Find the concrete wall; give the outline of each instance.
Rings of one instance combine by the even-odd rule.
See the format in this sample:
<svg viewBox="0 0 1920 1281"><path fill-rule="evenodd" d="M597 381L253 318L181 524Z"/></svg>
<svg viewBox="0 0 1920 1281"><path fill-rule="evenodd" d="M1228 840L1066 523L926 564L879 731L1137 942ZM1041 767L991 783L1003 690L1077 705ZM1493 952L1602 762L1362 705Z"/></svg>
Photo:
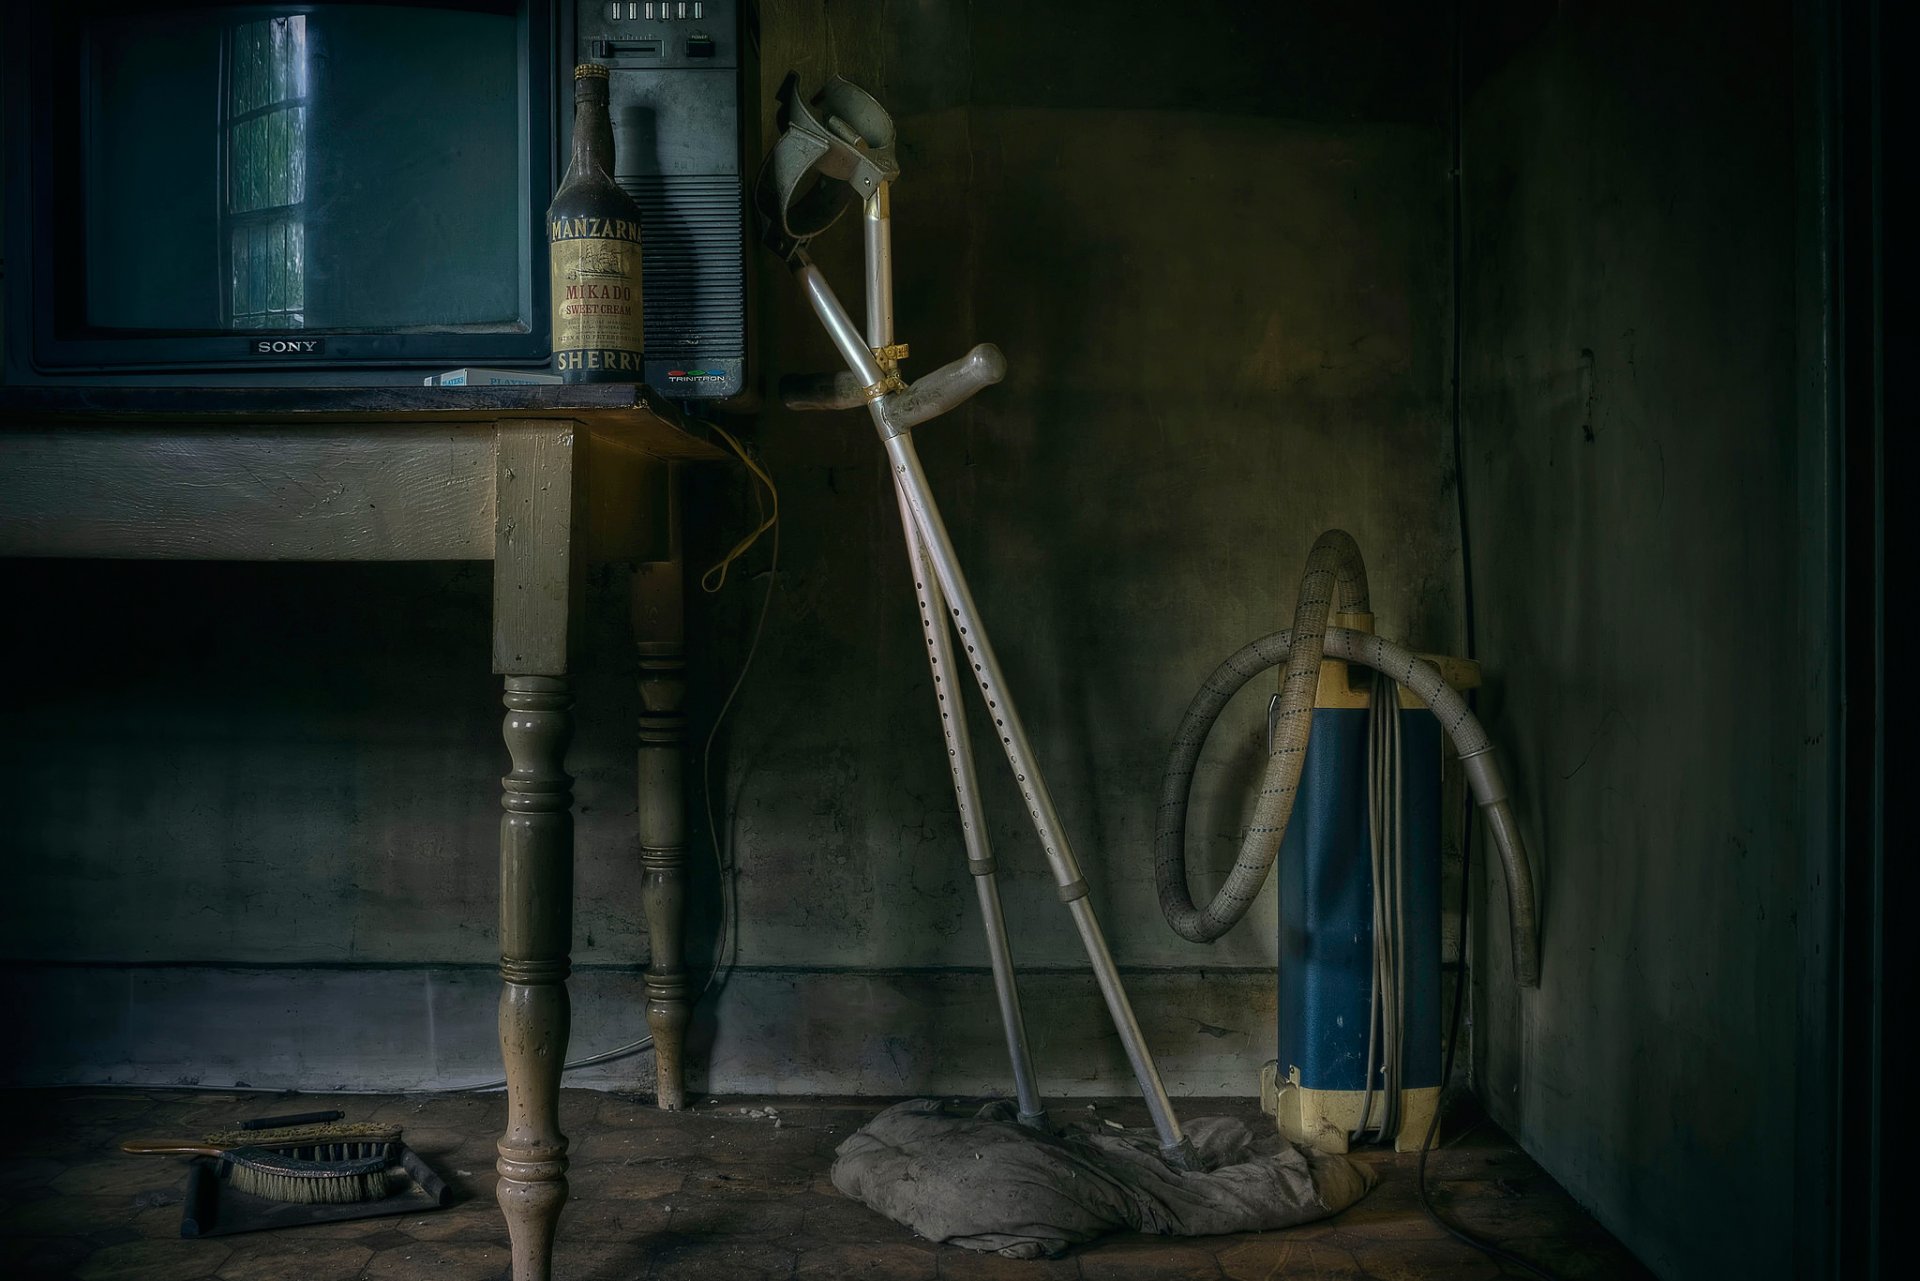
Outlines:
<svg viewBox="0 0 1920 1281"><path fill-rule="evenodd" d="M1797 325L1818 300L1797 292L1796 83L1786 4L1666 7L1569 6L1531 32L1469 26L1468 49L1496 64L1476 70L1465 109L1463 306L1465 475L1478 649L1497 663L1481 708L1511 757L1517 805L1535 845L1544 945L1541 989L1516 996L1506 981L1504 906L1497 873L1486 885L1476 942L1476 1081L1495 1117L1659 1274L1672 1277L1795 1276L1797 1236L1818 1229L1818 1204L1796 1201L1796 1173L1819 1155L1796 1146L1797 1074L1815 1067L1796 1042L1812 1011L1799 992L1801 965L1824 944L1816 883L1802 878L1826 847L1809 805L1830 749L1808 708L1828 702L1823 634L1804 625L1802 577L1828 554L1818 508L1819 460L1801 416Z"/></svg>
<svg viewBox="0 0 1920 1281"><path fill-rule="evenodd" d="M1191 692L1219 657L1284 620L1308 545L1322 527L1345 525L1369 553L1382 629L1423 648L1458 649L1461 621L1447 382L1451 335L1444 21L1419 6L1188 6L1174 34L1164 5L1049 6L947 3L766 5L766 97L789 65L814 85L834 69L875 90L898 114L905 177L895 197L899 330L921 372L985 338L1004 347L1010 379L922 437L923 455L1147 1027L1175 1092L1249 1094L1271 1045L1273 904L1213 949L1182 943L1160 921L1149 876L1153 800L1168 735ZM18 882L5 904L6 998L34 1029L33 1050L8 1062L13 1077L379 1086L479 1080L491 1074L498 699L486 665L486 575L475 567L10 566L0 569L29 626L8 628L12 729L1 752L16 804L1 839ZM739 899L738 970L695 1025L696 1089L907 1091L992 1088L1003 1079L988 986L887 479L865 419L766 412L752 432L780 482L785 523L773 610L753 673L712 754ZM642 1031L634 971L644 960L628 741L635 712L617 568L595 580L580 697L576 1050L600 1050ZM1125 1069L1012 788L981 745L1007 909L1020 962L1044 971L1028 988L1048 1089L1129 1089ZM1259 695L1218 731L1200 780L1192 847L1209 883L1231 862L1259 753ZM719 597L694 601L696 733L726 692L767 579L759 552ZM831 350L781 275L760 283L764 369L830 368ZM737 475L715 468L694 482L696 570L734 539L751 506ZM860 296L852 228L818 252L845 297ZM703 950L715 924L715 876L700 864L691 932ZM647 1068L629 1061L596 1079L634 1082Z"/></svg>

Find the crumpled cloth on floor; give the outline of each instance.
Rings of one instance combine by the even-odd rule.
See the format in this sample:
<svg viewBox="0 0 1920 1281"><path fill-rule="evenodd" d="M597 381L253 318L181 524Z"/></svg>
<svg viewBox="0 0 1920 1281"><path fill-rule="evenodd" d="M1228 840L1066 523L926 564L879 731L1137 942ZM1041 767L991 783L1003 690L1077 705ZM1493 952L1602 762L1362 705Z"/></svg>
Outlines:
<svg viewBox="0 0 1920 1281"><path fill-rule="evenodd" d="M1257 1133L1241 1120L1216 1116L1189 1121L1183 1126L1206 1167L1202 1172L1178 1172L1163 1162L1152 1130L1120 1130L1084 1120L1072 1120L1056 1135L1019 1125L1012 1101L996 1101L976 1111L923 1098L896 1104L874 1118L840 1145L830 1174L836 1188L930 1240L1020 1258L1054 1255L1113 1230L1193 1236L1282 1228L1336 1214L1357 1200L1374 1184L1372 1172L1344 1157L1298 1149L1267 1125Z"/></svg>

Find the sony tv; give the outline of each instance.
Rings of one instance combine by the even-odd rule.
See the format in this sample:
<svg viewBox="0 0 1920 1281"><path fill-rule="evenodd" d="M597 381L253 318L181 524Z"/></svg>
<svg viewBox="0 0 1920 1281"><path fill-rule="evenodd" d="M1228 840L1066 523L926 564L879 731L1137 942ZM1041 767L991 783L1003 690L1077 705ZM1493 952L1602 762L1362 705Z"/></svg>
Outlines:
<svg viewBox="0 0 1920 1281"><path fill-rule="evenodd" d="M237 5L206 0L64 0L56 5L7 6L0 37L5 49L5 377L8 382L180 385L419 384L425 374L469 365L543 371L551 356L542 216L564 165L574 62L600 60L611 66L618 178L646 214L643 280L649 384L672 398L727 398L746 385L744 131L753 24L741 0L653 3L601 0L410 0Z"/></svg>

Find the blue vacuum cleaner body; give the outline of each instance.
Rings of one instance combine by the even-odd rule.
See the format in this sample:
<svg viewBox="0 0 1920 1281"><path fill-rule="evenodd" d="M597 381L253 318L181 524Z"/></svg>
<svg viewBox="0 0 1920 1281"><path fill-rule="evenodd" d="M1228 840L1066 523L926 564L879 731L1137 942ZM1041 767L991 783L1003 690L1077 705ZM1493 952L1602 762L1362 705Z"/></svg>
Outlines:
<svg viewBox="0 0 1920 1281"><path fill-rule="evenodd" d="M1351 1134L1385 1114L1377 1045L1372 1097L1367 1098L1374 917L1367 786L1368 707L1327 705L1318 699L1294 811L1278 855L1279 931L1277 1055L1264 1095L1289 1138L1326 1150L1345 1151ZM1403 746L1401 792L1406 861L1402 875L1404 904L1405 1037L1402 1058L1403 1106L1394 1137L1401 1150L1419 1145L1441 1086L1440 899L1441 729L1431 712L1403 693L1398 713ZM1322 679L1322 691L1345 681Z"/></svg>

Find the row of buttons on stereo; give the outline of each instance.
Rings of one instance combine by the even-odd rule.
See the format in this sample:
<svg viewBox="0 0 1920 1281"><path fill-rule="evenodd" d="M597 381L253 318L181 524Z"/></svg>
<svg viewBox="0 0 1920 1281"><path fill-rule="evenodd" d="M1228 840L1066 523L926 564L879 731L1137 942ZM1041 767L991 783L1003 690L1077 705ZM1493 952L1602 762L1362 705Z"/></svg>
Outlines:
<svg viewBox="0 0 1920 1281"><path fill-rule="evenodd" d="M622 20L668 21L676 19L703 19L704 4L699 0L650 0L643 3L636 0L613 0L607 7L609 20Z"/></svg>

